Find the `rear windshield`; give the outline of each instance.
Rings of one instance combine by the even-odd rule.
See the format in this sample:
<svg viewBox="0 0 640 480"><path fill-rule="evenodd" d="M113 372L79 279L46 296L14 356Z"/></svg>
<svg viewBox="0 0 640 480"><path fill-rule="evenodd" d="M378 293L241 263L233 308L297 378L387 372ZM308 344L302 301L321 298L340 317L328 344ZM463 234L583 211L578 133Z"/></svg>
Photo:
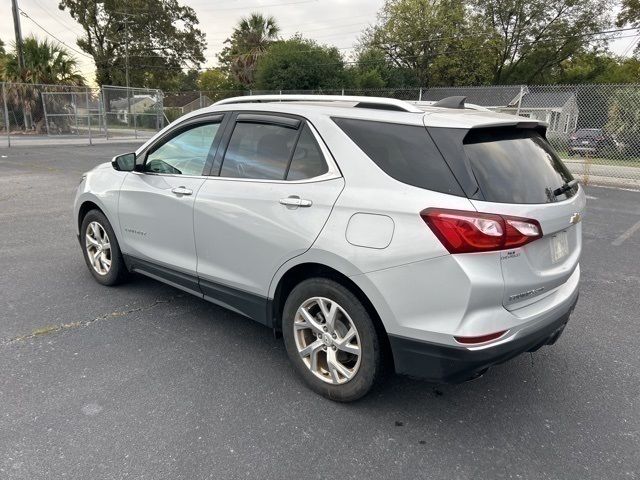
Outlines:
<svg viewBox="0 0 640 480"><path fill-rule="evenodd" d="M603 135L603 134L602 130L598 129L580 129L575 134L577 138L592 137L598 137Z"/></svg>
<svg viewBox="0 0 640 480"><path fill-rule="evenodd" d="M552 192L573 179L571 174L542 135L534 130L510 129L479 129L470 131L464 139L464 149L484 199L492 202L530 204L555 202L564 200L575 195L577 187L563 194L556 196Z"/></svg>
<svg viewBox="0 0 640 480"><path fill-rule="evenodd" d="M368 157L389 176L401 182L414 186L426 189L461 196L465 195L456 179L424 127L363 120L339 118L332 119Z"/></svg>

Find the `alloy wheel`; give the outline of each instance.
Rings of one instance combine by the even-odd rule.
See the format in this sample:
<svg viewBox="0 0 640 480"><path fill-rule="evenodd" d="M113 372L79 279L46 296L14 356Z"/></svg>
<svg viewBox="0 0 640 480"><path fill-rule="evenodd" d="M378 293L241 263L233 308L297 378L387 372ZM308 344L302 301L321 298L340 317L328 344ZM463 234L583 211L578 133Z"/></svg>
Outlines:
<svg viewBox="0 0 640 480"><path fill-rule="evenodd" d="M93 221L87 227L85 235L85 246L89 261L96 273L103 276L108 274L111 267L112 257L111 247L109 238L104 228L100 223Z"/></svg>
<svg viewBox="0 0 640 480"><path fill-rule="evenodd" d="M360 366L361 352L361 344L359 335L354 323L345 310L336 302L330 299L322 297L314 297L305 301L297 310L293 325L295 342L298 352L304 363L315 376L330 384L343 384L351 380L356 374Z"/></svg>

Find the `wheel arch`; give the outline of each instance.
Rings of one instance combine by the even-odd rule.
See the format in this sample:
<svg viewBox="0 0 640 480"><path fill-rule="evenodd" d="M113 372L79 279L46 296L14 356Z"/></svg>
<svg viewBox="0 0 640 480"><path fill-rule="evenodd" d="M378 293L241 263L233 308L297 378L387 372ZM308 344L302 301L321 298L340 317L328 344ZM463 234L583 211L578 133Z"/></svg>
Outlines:
<svg viewBox="0 0 640 480"><path fill-rule="evenodd" d="M282 314L287 297L296 285L309 278L327 278L339 283L353 293L363 305L374 323L384 349L390 351L390 347L387 330L378 311L363 289L352 279L334 267L321 263L310 261L293 265L280 276L274 289L272 299L269 303L269 316L272 320L273 329L277 334L281 334ZM393 358L389 354L386 358Z"/></svg>
<svg viewBox="0 0 640 480"><path fill-rule="evenodd" d="M77 199L76 205L74 210L76 211L75 217L76 221L77 232L80 237L81 233L81 228L82 222L87 213L92 210L95 209L101 212L108 220L116 236L122 247L120 226L116 216L111 214L111 210L108 206L108 203L105 205L100 197L87 192L86 192Z"/></svg>
<svg viewBox="0 0 640 480"><path fill-rule="evenodd" d="M98 210L106 216L106 214L102 208L98 204L91 200L87 199L87 200L83 201L78 209L77 222L78 231L80 232L83 220L87 213L92 210Z"/></svg>

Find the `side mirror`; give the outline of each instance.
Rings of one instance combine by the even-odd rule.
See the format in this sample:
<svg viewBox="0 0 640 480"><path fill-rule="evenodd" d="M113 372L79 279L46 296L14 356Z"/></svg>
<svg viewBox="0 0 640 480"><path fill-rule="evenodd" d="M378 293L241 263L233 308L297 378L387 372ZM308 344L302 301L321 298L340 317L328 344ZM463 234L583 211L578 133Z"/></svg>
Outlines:
<svg viewBox="0 0 640 480"><path fill-rule="evenodd" d="M112 161L112 165L115 170L128 172L134 170L136 165L136 153L128 153L113 157Z"/></svg>

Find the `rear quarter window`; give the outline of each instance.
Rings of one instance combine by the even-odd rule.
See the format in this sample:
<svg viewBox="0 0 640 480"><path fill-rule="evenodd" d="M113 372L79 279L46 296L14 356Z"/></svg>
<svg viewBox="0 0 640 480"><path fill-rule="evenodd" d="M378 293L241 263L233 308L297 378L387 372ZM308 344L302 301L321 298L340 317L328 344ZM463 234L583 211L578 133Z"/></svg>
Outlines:
<svg viewBox="0 0 640 480"><path fill-rule="evenodd" d="M373 162L389 176L403 183L430 190L460 196L464 196L462 189L429 135L425 127L355 119L333 118L333 120L340 128Z"/></svg>
<svg viewBox="0 0 640 480"><path fill-rule="evenodd" d="M575 188L557 196L552 192L573 179L571 174L544 137L535 130L511 129L497 129L470 130L464 140L464 149L480 189L486 201L501 203L532 204L558 202L573 196L578 190Z"/></svg>

